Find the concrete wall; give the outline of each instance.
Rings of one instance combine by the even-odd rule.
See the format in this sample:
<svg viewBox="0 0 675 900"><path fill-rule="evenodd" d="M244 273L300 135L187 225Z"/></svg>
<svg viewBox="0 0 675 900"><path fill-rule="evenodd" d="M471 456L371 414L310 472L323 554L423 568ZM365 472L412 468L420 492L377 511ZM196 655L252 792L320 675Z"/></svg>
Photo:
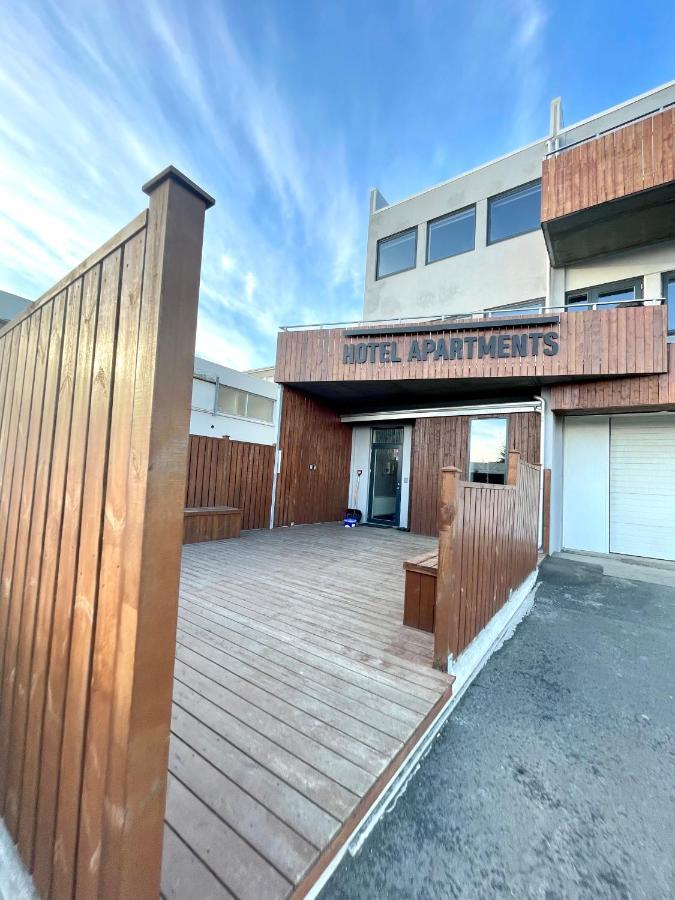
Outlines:
<svg viewBox="0 0 675 900"><path fill-rule="evenodd" d="M215 395L215 383L198 381L193 382L193 394L190 424L190 433L219 437L226 435L235 440L274 445L277 440L277 423L279 411L280 387L273 383L229 368L195 356L195 375L202 375L213 379L218 378L221 383L272 399L275 403L275 415L272 423L267 423L243 417L212 412Z"/></svg>
<svg viewBox="0 0 675 900"><path fill-rule="evenodd" d="M564 277L556 279L556 289L552 298L553 305L563 304L565 292L621 280L640 277L644 277L644 298L655 299L662 296L662 274L675 269L675 241L668 241L648 246L595 258L560 270Z"/></svg>
<svg viewBox="0 0 675 900"><path fill-rule="evenodd" d="M487 246L487 201L489 197L539 178L546 145L543 141L398 203L384 207L372 213L369 221L364 318L370 319L472 311L505 304L545 297L547 289L548 257L542 233L537 231ZM475 250L426 265L427 221L472 204L476 206ZM378 239L418 225L417 265L415 269L376 280L375 274Z"/></svg>
<svg viewBox="0 0 675 900"><path fill-rule="evenodd" d="M675 269L675 245L670 243L598 259L562 271L550 268L542 234L539 230L491 245L486 244L488 198L541 177L541 163L553 139L545 138L533 144L404 200L388 205L377 189L372 192L368 236L364 307L364 319L406 317L474 311L546 297L553 306L564 303L565 291L588 287L626 278L645 276L645 296L660 296L660 273ZM560 147L585 139L675 102L675 81L559 131L554 139ZM476 205L475 250L426 265L427 222L472 204ZM414 226L418 227L417 264L415 269L376 280L375 275L378 240Z"/></svg>

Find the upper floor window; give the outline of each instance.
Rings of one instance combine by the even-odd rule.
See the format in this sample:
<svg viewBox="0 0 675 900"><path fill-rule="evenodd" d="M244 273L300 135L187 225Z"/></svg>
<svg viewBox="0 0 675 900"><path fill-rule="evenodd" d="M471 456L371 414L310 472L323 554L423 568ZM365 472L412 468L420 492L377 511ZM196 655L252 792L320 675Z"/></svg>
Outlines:
<svg viewBox="0 0 675 900"><path fill-rule="evenodd" d="M473 250L475 246L475 206L436 219L428 223L427 234L427 263L432 262Z"/></svg>
<svg viewBox="0 0 675 900"><path fill-rule="evenodd" d="M545 310L545 301L543 297L538 299L489 309L485 311L491 317L509 317L523 315L541 315Z"/></svg>
<svg viewBox="0 0 675 900"><path fill-rule="evenodd" d="M504 418L481 417L470 420L468 480L474 482L497 484L506 484L507 457L508 420Z"/></svg>
<svg viewBox="0 0 675 900"><path fill-rule="evenodd" d="M376 278L380 278L414 268L416 264L417 236L417 227L416 227L390 237L379 240L377 246Z"/></svg>
<svg viewBox="0 0 675 900"><path fill-rule="evenodd" d="M215 381L209 380L195 376L193 379L192 402L192 408L194 409L213 412L215 396Z"/></svg>
<svg viewBox="0 0 675 900"><path fill-rule="evenodd" d="M675 271L664 275L663 281L663 294L667 303L667 321L668 333L675 333Z"/></svg>
<svg viewBox="0 0 675 900"><path fill-rule="evenodd" d="M643 294L643 284L642 279L633 279L625 281L607 284L566 293L566 304L568 311L581 311L588 310L597 305L601 309L615 308L628 301L641 299Z"/></svg>
<svg viewBox="0 0 675 900"><path fill-rule="evenodd" d="M243 390L226 385L220 384L218 388L218 412L225 415L233 415L272 423L274 418L274 400Z"/></svg>
<svg viewBox="0 0 675 900"><path fill-rule="evenodd" d="M494 243L538 229L541 221L541 182L537 181L488 199L488 243Z"/></svg>

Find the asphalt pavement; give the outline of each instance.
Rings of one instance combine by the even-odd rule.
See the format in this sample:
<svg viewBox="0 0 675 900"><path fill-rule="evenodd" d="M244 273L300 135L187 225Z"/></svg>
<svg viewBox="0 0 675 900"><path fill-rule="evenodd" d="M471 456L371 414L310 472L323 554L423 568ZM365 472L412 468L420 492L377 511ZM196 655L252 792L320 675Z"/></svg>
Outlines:
<svg viewBox="0 0 675 900"><path fill-rule="evenodd" d="M321 900L401 898L594 898L675 898L675 587L604 576L598 565L555 558L544 562L534 607L512 638L491 658L452 715L395 808L380 821L356 858L347 855L321 894Z"/></svg>

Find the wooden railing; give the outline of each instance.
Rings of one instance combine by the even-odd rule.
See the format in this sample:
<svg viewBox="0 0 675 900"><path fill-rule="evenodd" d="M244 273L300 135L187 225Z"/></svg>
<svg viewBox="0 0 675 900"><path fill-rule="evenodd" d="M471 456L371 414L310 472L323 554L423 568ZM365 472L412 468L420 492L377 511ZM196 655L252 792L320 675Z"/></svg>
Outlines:
<svg viewBox="0 0 675 900"><path fill-rule="evenodd" d="M512 590L520 586L537 565L540 477L540 467L522 462L518 451L509 451L507 485L480 484L460 481L460 471L455 467L443 468L440 488L439 549L434 639L434 667L447 671L449 657L455 658L464 650L508 600Z"/></svg>
<svg viewBox="0 0 675 900"><path fill-rule="evenodd" d="M190 435L185 507L212 507L231 506L242 510L242 529L268 528L270 523L275 451L274 446L232 440L228 437L214 438L208 436Z"/></svg>
<svg viewBox="0 0 675 900"><path fill-rule="evenodd" d="M675 106L568 149L563 149L544 160L542 172L542 206L541 217L544 222L641 191L659 186L675 180L673 149L675 142Z"/></svg>
<svg viewBox="0 0 675 900"><path fill-rule="evenodd" d="M150 197L149 208L0 332L0 810L40 895L45 898L157 898L159 890L189 416L204 214L213 201L177 171L169 168L143 187Z"/></svg>

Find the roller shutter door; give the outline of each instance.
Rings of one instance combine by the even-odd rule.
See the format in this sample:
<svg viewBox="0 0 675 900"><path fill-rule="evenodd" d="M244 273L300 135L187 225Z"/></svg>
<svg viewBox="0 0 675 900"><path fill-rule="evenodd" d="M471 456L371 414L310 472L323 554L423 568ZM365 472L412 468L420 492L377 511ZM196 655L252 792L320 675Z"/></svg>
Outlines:
<svg viewBox="0 0 675 900"><path fill-rule="evenodd" d="M612 417L610 421L609 510L609 548L611 552L662 559L675 560L675 415L642 415L636 416Z"/></svg>

